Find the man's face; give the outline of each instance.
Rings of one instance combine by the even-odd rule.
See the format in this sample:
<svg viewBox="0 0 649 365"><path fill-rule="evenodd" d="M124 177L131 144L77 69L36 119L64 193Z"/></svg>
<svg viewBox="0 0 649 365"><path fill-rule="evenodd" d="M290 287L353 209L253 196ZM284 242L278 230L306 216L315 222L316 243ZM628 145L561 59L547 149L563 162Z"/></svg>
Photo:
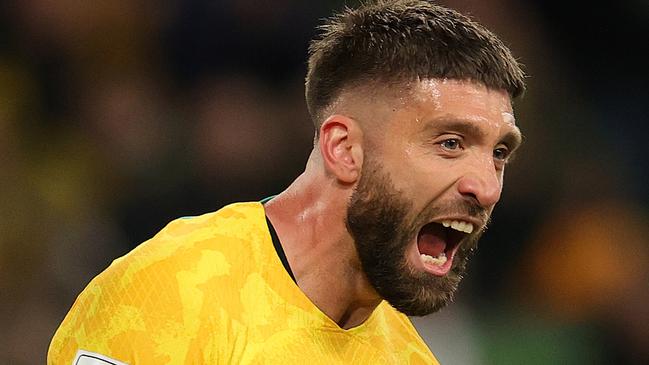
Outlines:
<svg viewBox="0 0 649 365"><path fill-rule="evenodd" d="M505 92L490 90L481 85L464 81L442 80L425 80L413 84L402 96L379 98L383 103L363 116L380 121L367 133L362 174L348 206L347 227L354 239L362 266L370 282L381 296L401 312L410 315L425 315L438 310L450 302L464 272L469 255L473 251L501 192L505 164L510 154L520 145L521 135L514 123L510 98Z"/></svg>

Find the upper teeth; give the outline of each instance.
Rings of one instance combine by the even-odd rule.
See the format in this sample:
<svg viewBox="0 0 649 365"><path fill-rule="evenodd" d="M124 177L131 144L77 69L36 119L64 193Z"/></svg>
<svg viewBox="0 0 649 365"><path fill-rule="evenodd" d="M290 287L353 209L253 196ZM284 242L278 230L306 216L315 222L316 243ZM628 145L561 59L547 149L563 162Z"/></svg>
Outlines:
<svg viewBox="0 0 649 365"><path fill-rule="evenodd" d="M449 227L462 232L468 233L468 234L472 233L472 232L474 228L472 223L454 220L446 220L441 222L444 227Z"/></svg>

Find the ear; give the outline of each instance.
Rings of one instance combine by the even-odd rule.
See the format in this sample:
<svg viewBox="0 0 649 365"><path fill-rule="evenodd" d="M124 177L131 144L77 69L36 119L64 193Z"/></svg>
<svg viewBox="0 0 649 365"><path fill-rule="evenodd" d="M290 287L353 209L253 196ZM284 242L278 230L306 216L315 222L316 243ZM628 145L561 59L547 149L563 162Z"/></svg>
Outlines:
<svg viewBox="0 0 649 365"><path fill-rule="evenodd" d="M363 161L362 137L363 139L362 131L359 124L354 120L348 117L341 115L332 115L321 124L318 143L326 171L330 174L334 175L340 182L348 184L353 184L359 179Z"/></svg>

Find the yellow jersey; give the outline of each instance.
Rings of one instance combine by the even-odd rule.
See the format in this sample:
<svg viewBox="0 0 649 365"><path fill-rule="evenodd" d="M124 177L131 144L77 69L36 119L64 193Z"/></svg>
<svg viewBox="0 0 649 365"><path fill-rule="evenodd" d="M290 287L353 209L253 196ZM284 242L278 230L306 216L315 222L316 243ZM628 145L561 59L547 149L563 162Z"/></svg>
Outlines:
<svg viewBox="0 0 649 365"><path fill-rule="evenodd" d="M54 336L48 352L48 364L283 364L364 364L439 364L407 318L383 301L364 323L352 329L344 330L318 309L298 287L283 266L273 245L262 203L233 203L216 212L196 217L176 219L156 235L113 263L102 273L93 279L77 299Z"/></svg>

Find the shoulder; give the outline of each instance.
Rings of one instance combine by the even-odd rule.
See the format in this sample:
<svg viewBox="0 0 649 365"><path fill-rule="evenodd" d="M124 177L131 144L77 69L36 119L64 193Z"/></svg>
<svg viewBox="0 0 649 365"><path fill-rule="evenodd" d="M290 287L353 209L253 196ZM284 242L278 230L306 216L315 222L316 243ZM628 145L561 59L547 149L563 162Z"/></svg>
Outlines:
<svg viewBox="0 0 649 365"><path fill-rule="evenodd" d="M261 235L267 232L263 207L258 203L237 203L226 206L217 211L197 216L179 218L169 223L153 237L146 241L124 256L115 260L111 267L129 267L130 271L137 270L150 264L165 262L165 266L182 266L184 262L191 257L205 253L227 250L231 241L254 238L254 234Z"/></svg>
<svg viewBox="0 0 649 365"><path fill-rule="evenodd" d="M173 349L204 348L213 331L211 327L221 312L207 313L204 308L222 308L224 314L231 298L238 298L235 292L240 270L235 270L252 250L252 242L268 234L263 207L260 203L237 203L208 214L174 220L152 238L122 257L117 259L103 272L92 280L79 296L57 331L50 347L51 358L71 359L73 349L83 348L120 359L130 359L139 356L156 354L170 358L181 355ZM182 346L169 346L171 337L183 342ZM150 358L150 363L165 363L156 358Z"/></svg>
<svg viewBox="0 0 649 365"><path fill-rule="evenodd" d="M263 207L259 202L248 202L246 203L236 203L228 205L216 211L198 216L182 217L171 222L150 240L141 245L146 246L151 242L174 242L180 244L190 244L195 241L222 236L237 236L246 235L245 231L256 228L262 228L265 223L265 215Z"/></svg>
<svg viewBox="0 0 649 365"><path fill-rule="evenodd" d="M171 222L152 238L143 243L127 254L117 259L102 273L94 279L89 287L101 288L104 293L127 291L147 293L157 289L168 293L180 290L179 284L186 285L186 278L190 276L197 280L206 281L215 276L228 275L231 267L258 236L268 234L263 207L258 203L235 203L227 206L217 211L199 216L179 218Z"/></svg>

